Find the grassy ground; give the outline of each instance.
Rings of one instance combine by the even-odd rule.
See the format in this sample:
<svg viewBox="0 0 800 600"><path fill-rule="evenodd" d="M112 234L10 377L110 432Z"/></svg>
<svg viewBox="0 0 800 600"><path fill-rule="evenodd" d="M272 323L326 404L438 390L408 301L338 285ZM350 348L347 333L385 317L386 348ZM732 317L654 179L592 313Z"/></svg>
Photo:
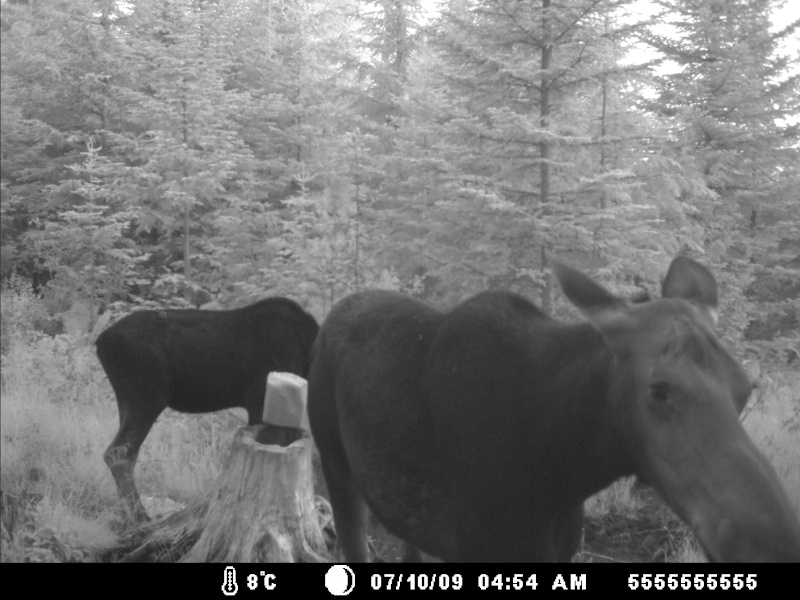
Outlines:
<svg viewBox="0 0 800 600"><path fill-rule="evenodd" d="M117 490L102 457L119 424L115 398L88 340L59 336L15 340L2 357L2 400L0 404L0 487L2 494L1 537L3 562L32 561L82 562L95 560L105 549L113 545L124 523ZM170 498L180 503L200 494L216 477L235 430L242 423L226 412L192 417L168 410L160 417L142 448L136 470L136 480L150 514L156 514L164 501L155 503L148 497Z"/></svg>
<svg viewBox="0 0 800 600"><path fill-rule="evenodd" d="M114 544L118 532L124 527L120 499L102 456L119 423L114 395L97 361L90 339L65 336L48 337L17 326L5 314L15 307L3 301L2 400L0 404L0 487L2 494L0 525L2 562L91 562ZM135 478L151 514L157 514L165 504L151 501L152 497L184 502L201 494L218 474L234 432L241 423L227 412L192 416L166 411L159 419L142 447ZM588 501L584 549L577 559L585 562L622 561L692 561L703 560L690 532L655 498L632 493L630 480L622 480ZM745 426L775 466L800 515L800 417L800 373L773 374L755 407L745 415ZM385 533L377 533L376 545L390 561L400 555L397 543Z"/></svg>

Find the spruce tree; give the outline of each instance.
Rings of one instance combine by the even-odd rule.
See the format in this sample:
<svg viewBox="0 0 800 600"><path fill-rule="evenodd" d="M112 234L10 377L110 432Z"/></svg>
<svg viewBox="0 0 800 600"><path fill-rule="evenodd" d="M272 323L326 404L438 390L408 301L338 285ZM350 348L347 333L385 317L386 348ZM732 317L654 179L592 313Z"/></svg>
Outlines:
<svg viewBox="0 0 800 600"><path fill-rule="evenodd" d="M750 347L774 356L774 349L792 347L786 335L797 336L798 307L790 298L796 294L800 273L793 261L800 236L800 201L796 190L800 189L800 156L798 152L800 101L800 57L782 50L782 42L796 35L800 22L771 24L771 17L785 2L764 2L700 0L685 1L659 0L672 33L668 37L651 32L645 39L674 64L673 71L656 78L658 95L648 108L672 121L677 157L687 177L703 184L683 188L681 199L703 230L704 241L699 249L719 268L730 306L726 327L739 332L750 326L751 337L776 338L775 344L753 343Z"/></svg>

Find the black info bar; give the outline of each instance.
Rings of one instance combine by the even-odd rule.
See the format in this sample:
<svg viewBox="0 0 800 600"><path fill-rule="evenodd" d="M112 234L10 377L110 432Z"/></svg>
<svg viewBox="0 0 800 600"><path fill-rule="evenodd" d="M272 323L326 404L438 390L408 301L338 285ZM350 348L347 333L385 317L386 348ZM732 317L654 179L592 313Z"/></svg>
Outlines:
<svg viewBox="0 0 800 600"><path fill-rule="evenodd" d="M382 563L363 565L327 564L233 564L61 564L55 565L3 564L4 581L15 583L4 591L4 598L166 598L216 599L237 598L364 598L453 597L586 598L655 597L660 598L691 595L718 598L797 598L797 568L783 565L721 564L607 564L575 563L560 565L506 564L395 564Z"/></svg>

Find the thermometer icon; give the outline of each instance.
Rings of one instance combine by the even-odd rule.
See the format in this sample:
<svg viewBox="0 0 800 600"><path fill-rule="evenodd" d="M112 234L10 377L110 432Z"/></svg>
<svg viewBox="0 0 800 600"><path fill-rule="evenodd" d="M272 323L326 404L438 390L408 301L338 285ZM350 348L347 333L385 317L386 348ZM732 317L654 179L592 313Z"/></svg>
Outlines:
<svg viewBox="0 0 800 600"><path fill-rule="evenodd" d="M234 596L238 590L238 585L235 580L236 574L235 568L232 566L226 566L224 570L224 582L221 589L224 595L229 596Z"/></svg>

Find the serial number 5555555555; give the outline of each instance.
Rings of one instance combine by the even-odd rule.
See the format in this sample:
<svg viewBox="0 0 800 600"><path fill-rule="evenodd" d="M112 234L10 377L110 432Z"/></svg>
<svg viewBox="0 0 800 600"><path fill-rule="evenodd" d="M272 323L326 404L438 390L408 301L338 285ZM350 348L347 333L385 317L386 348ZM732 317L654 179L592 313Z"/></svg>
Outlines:
<svg viewBox="0 0 800 600"><path fill-rule="evenodd" d="M662 590L666 589L673 590L739 590L747 589L754 590L757 586L757 574L751 574L669 574L659 573L657 574L631 574L628 579L628 585L630 590Z"/></svg>

